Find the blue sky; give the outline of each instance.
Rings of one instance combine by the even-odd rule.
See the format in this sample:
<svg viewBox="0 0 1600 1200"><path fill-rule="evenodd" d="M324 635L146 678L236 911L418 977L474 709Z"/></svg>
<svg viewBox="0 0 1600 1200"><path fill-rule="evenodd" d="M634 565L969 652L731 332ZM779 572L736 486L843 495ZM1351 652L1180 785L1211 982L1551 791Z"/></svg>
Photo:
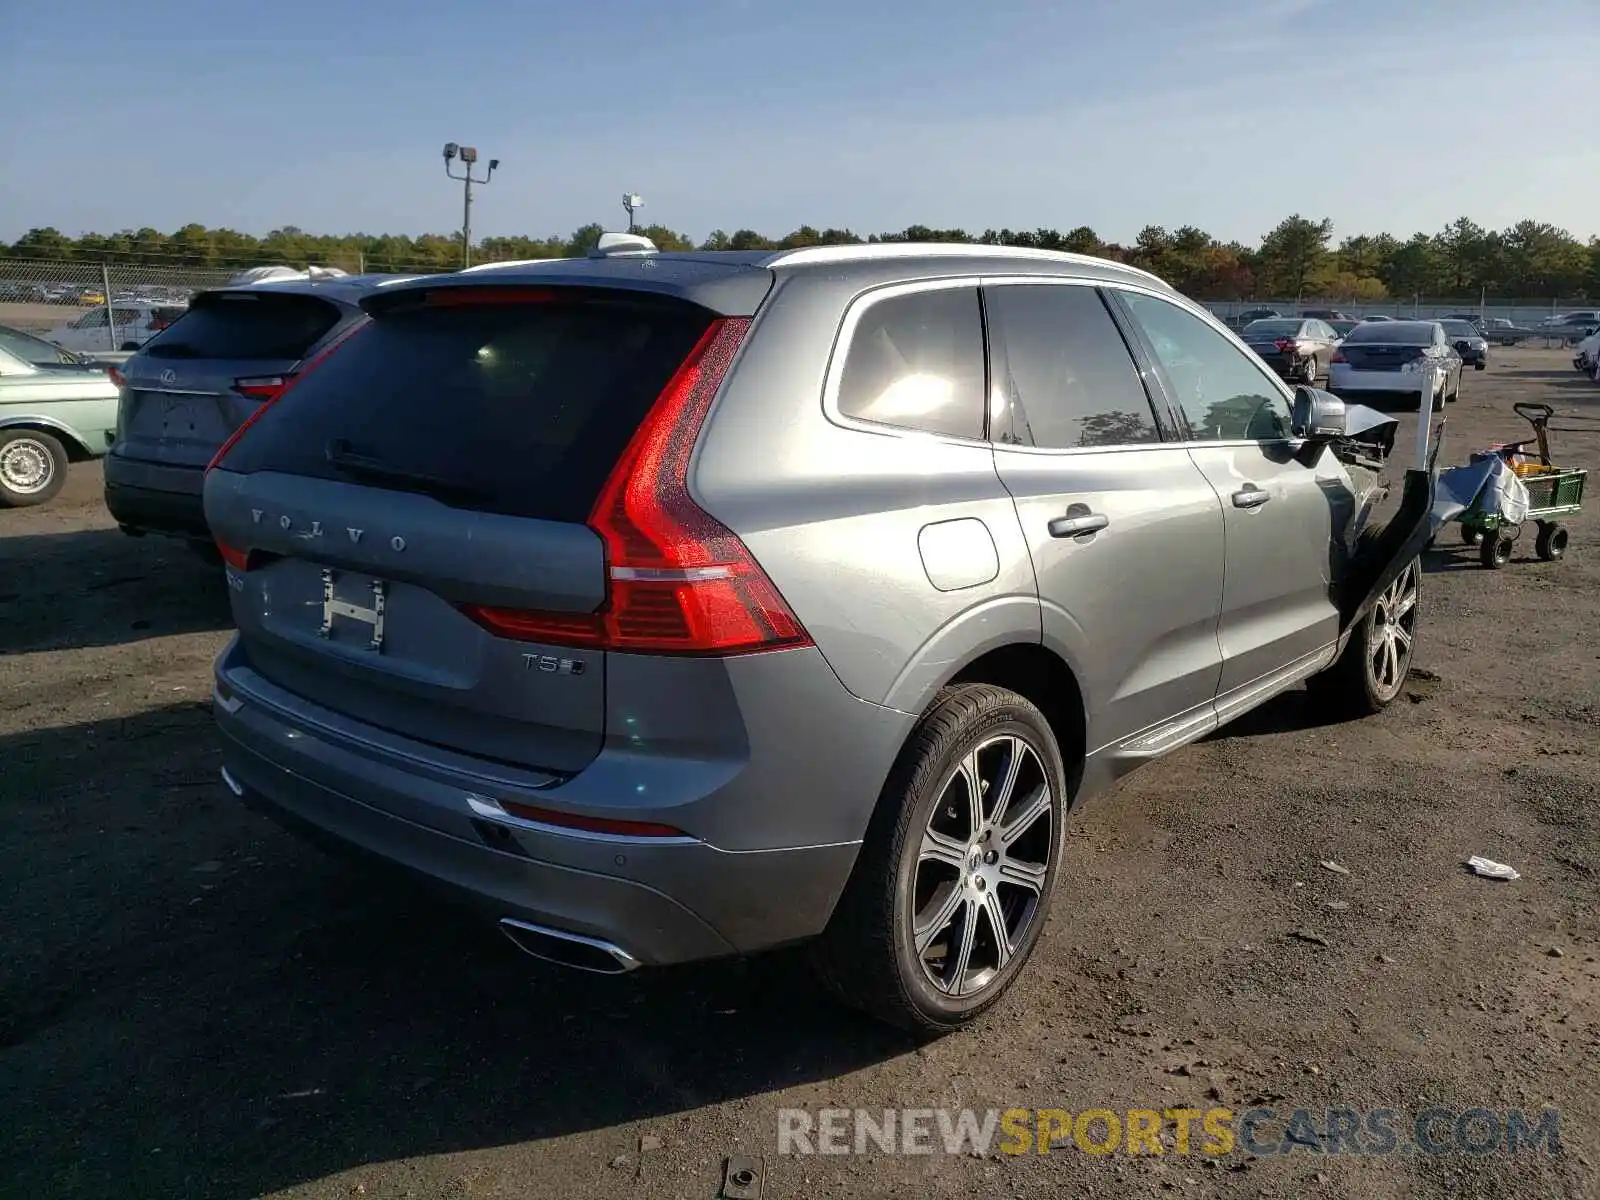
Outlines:
<svg viewBox="0 0 1600 1200"><path fill-rule="evenodd" d="M565 233L591 219L620 225L624 189L646 197L642 216L699 237L715 227L781 234L803 222L875 231L907 226L1095 228L1106 239L1129 240L1142 225L1196 223L1219 237L1253 241L1288 212L1332 217L1339 232L1435 230L1462 212L1493 228L1530 215L1587 236L1600 232L1600 13L1595 0L1213 0L1081 0L1053 5L1031 0L808 0L591 0L570 4L498 0L233 3L226 0L77 0L66 6L18 1L0 24L0 239L49 223L71 233L198 222L259 233L289 223L315 232L425 232L459 227L460 188L445 181L439 147L454 139L504 163L475 206L475 235Z"/></svg>

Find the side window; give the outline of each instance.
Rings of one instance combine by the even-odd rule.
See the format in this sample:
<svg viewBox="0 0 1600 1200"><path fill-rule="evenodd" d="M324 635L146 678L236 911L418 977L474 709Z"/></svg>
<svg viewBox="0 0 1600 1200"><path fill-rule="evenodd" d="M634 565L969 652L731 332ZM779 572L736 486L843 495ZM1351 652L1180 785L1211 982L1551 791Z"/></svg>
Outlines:
<svg viewBox="0 0 1600 1200"><path fill-rule="evenodd" d="M984 437L984 359L981 311L976 286L916 291L871 302L861 314L848 347L838 394L839 412L856 419L921 431L977 439Z"/></svg>
<svg viewBox="0 0 1600 1200"><path fill-rule="evenodd" d="M84 329L93 328L103 328L106 324L106 313L104 307L96 307L73 324L74 328Z"/></svg>
<svg viewBox="0 0 1600 1200"><path fill-rule="evenodd" d="M996 442L1048 448L1075 448L1149 443L1159 441L1158 429L1134 362L1098 291L1089 285L1007 284L986 288L985 299L993 330L994 362L991 438Z"/></svg>
<svg viewBox="0 0 1600 1200"><path fill-rule="evenodd" d="M1135 292L1121 292L1121 297L1150 342L1195 440L1282 440L1291 436L1291 408L1276 384L1249 356L1205 322L1173 303Z"/></svg>

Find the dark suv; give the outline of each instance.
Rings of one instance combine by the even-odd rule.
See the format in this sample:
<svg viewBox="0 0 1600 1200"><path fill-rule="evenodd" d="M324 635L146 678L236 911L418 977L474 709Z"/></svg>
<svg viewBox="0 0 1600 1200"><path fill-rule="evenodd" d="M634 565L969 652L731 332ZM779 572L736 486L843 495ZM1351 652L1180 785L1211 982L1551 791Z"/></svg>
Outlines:
<svg viewBox="0 0 1600 1200"><path fill-rule="evenodd" d="M812 940L822 975L845 999L906 1026L947 1030L975 1017L1017 978L1045 924L1074 803L1308 679L1324 712L1374 713L1399 697L1419 628L1417 556L1429 533L1427 472L1409 472L1400 518L1368 528L1377 473L1352 441L1395 421L1283 383L1211 314L1140 269L1075 255L994 247L897 244L722 253L661 253L615 234L588 258L499 267L388 287L362 301L372 317L243 428L206 475L205 512L224 559L238 633L216 661L214 704L229 791L318 839L358 847L466 894L528 953L609 973Z"/></svg>
<svg viewBox="0 0 1600 1200"><path fill-rule="evenodd" d="M182 316L126 361L115 376L121 384L116 440L105 460L105 503L121 529L133 536L155 533L185 537L199 546L211 547L200 495L204 470L223 442L253 413L280 393L306 362L364 318L358 301L378 285L407 276L371 275L237 285L198 293Z"/></svg>

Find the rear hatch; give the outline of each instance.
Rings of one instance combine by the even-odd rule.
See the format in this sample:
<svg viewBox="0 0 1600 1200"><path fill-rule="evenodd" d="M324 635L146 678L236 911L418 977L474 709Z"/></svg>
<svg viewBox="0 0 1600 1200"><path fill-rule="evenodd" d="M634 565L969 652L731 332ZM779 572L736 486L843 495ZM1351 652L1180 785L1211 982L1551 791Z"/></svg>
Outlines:
<svg viewBox="0 0 1600 1200"><path fill-rule="evenodd" d="M604 649L540 642L540 631L583 626L608 598L607 546L586 521L640 423L712 326L716 314L684 300L629 291L564 287L550 290L463 288L385 296L396 303L359 328L248 427L206 482L206 516L232 564L241 655L264 680L320 707L388 731L483 759L559 773L577 772L599 752L605 733ZM484 612L541 614L536 628L496 625Z"/></svg>
<svg viewBox="0 0 1600 1200"><path fill-rule="evenodd" d="M180 466L205 467L225 440L291 377L307 354L339 324L358 315L358 310L316 295L240 290L205 293L124 366L126 381L119 412L118 452L127 457Z"/></svg>

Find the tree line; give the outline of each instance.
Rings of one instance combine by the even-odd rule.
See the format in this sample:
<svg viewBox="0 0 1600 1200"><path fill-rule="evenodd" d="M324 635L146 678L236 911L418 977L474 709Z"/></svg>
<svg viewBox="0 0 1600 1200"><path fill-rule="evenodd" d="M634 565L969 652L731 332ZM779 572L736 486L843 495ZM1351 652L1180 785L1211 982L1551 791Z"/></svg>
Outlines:
<svg viewBox="0 0 1600 1200"><path fill-rule="evenodd" d="M778 239L747 229L714 231L701 241L657 224L639 229L663 249L781 249L834 244L921 241L984 243L1064 250L1116 259L1154 272L1188 295L1217 302L1260 297L1363 301L1428 297L1515 299L1580 299L1600 296L1600 237L1584 242L1554 225L1529 219L1495 232L1461 216L1436 233L1418 232L1404 239L1388 234L1355 234L1335 241L1333 221L1294 214L1266 233L1256 246L1220 241L1197 227L1144 227L1130 245L1104 241L1092 228L969 231L912 226L898 232L861 236L848 229L801 227ZM3 257L227 270L276 262L386 272L451 270L461 263L461 235L317 235L289 225L261 237L191 223L170 234L149 228L71 238L53 228L34 228L0 252ZM596 243L604 227L590 223L566 237L489 237L473 244L473 262L580 256Z"/></svg>

